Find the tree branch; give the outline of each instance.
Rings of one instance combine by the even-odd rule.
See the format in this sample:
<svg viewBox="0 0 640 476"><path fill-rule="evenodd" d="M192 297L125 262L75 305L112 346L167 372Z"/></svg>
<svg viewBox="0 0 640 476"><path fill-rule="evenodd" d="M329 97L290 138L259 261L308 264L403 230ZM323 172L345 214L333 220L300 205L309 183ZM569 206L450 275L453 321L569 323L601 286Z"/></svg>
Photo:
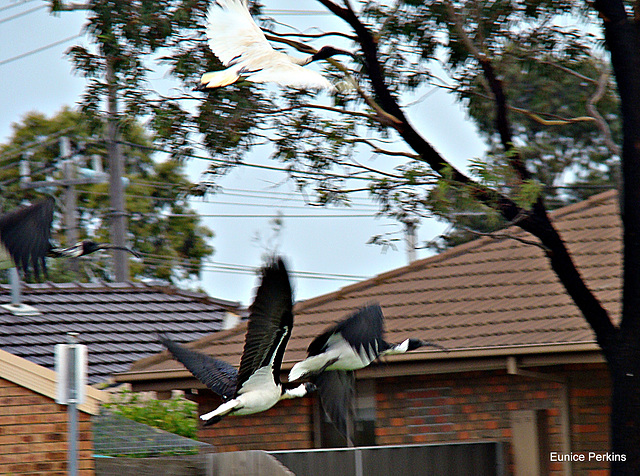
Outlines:
<svg viewBox="0 0 640 476"><path fill-rule="evenodd" d="M479 63L482 69L484 76L493 95L496 106L496 118L495 120L496 128L500 136L502 145L505 151L510 156L509 161L522 180L526 180L531 177L520 155L516 150L513 143L513 137L507 114L507 101L502 82L497 76L493 65L488 57L476 47L467 34L463 27L462 22L451 1L447 0L446 4L449 15L454 24L456 31L469 51Z"/></svg>
<svg viewBox="0 0 640 476"><path fill-rule="evenodd" d="M322 105L318 104L306 103L302 103L298 105L294 105L270 111L264 111L265 114L279 114L284 112L288 112L294 110L307 108L312 109L316 109L343 114L349 116L366 118L373 121L378 121L378 116L358 111L347 110L331 106Z"/></svg>
<svg viewBox="0 0 640 476"><path fill-rule="evenodd" d="M348 81L353 86L360 96L378 115L375 120L388 127L394 127L394 124L400 122L382 108L360 88L357 82L351 75L349 70L338 61L333 58L327 58L327 61L342 72L346 76ZM316 49L303 43L297 41L266 34L265 37L271 41L284 43L302 52L313 54L317 53Z"/></svg>
<svg viewBox="0 0 640 476"><path fill-rule="evenodd" d="M437 173L459 183L466 185L474 198L499 211L508 222L523 214L527 217L518 222L518 226L539 238L544 245L550 250L547 254L552 268L576 304L599 336L607 334L614 327L606 311L585 284L561 238L551 223L540 199L534 206L531 212L524 211L508 197L480 185L453 167L411 126L397 102L387 88L382 66L378 59L376 41L366 26L361 22L352 9L339 6L328 0L317 0L337 16L349 24L356 34L364 56L366 71L380 105L400 121L395 128L408 145ZM506 129L503 139L507 150L511 149L510 132ZM529 177L521 163L518 168L523 177ZM485 64L485 73L491 74L490 64ZM508 122L499 126L508 128ZM499 115L506 117L503 110ZM507 102L501 102L503 109ZM500 89L493 92L500 94Z"/></svg>
<svg viewBox="0 0 640 476"><path fill-rule="evenodd" d="M637 184L640 178L640 84L637 80L640 76L640 34L636 26L627 17L624 4L621 0L596 0L594 6L603 20L605 33L605 40L608 48L620 98L623 136L622 154L623 188L621 204L621 213L623 225L623 252L624 256L623 271L624 278L623 291L622 321L620 325L621 335L636 339L640 332L640 262L640 189Z"/></svg>
<svg viewBox="0 0 640 476"><path fill-rule="evenodd" d="M528 245L537 247L541 249L548 254L551 250L546 246L542 243L529 240L508 233L500 232L482 232L463 226L459 227L466 231L475 235L488 237L496 240L503 239L511 239L522 243Z"/></svg>
<svg viewBox="0 0 640 476"><path fill-rule="evenodd" d="M271 35L271 38L285 38L289 37L304 38L314 39L327 37L332 36L337 36L345 38L354 41L357 39L355 36L346 34L341 32L337 32L333 31L314 34L306 33L281 33L270 30L265 28L261 28L264 33Z"/></svg>
<svg viewBox="0 0 640 476"><path fill-rule="evenodd" d="M613 141L611 131L608 124L601 115L596 107L597 102L602 98L605 92L609 76L606 70L603 70L597 82L597 88L593 95L588 102L586 108L591 117L595 119L596 125L602 134L606 145L611 153L619 156L621 152L620 147Z"/></svg>

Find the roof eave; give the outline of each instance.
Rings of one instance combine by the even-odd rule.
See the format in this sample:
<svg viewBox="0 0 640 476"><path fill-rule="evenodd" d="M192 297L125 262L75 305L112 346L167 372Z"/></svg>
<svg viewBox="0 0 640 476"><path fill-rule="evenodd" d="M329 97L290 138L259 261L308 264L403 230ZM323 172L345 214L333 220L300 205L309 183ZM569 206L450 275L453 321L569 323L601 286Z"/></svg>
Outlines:
<svg viewBox="0 0 640 476"><path fill-rule="evenodd" d="M453 349L448 352L437 350L419 351L385 357L379 365L373 365L358 371L358 378L377 378L403 375L453 373L467 371L506 368L506 359L515 356L523 367L560 365L575 363L599 363L604 362L601 350L593 340L583 342L536 344L478 348L472 349ZM165 390L170 381L177 383L181 381L180 388L198 388L203 386L197 382L189 371L183 368L158 370L140 370L123 372L114 375L115 382L144 384L146 388L157 387ZM288 371L293 365L295 361L285 361L282 366L282 371Z"/></svg>

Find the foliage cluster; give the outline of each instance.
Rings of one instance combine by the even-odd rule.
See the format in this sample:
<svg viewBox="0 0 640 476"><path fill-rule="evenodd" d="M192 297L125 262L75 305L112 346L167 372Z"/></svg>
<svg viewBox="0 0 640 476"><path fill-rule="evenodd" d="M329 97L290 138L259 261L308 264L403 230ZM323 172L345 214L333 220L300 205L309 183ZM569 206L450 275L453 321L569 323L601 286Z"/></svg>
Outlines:
<svg viewBox="0 0 640 476"><path fill-rule="evenodd" d="M198 426L197 404L188 400L184 396L176 395L167 400L148 399L144 394L128 391L124 391L113 394L111 403L104 404L104 408L132 420L182 436L196 439Z"/></svg>
<svg viewBox="0 0 640 476"><path fill-rule="evenodd" d="M331 59L324 72L336 81L347 79L357 86L328 96L304 91L287 91L279 95L273 88L242 82L202 93L193 91L202 72L222 67L207 47L205 21L208 2L204 0L145 2L141 5L120 0L100 0L93 5L88 30L96 38L97 52L75 46L70 52L77 70L91 81L82 104L84 112L96 114L109 86L105 81L108 65L113 65L118 93L124 105L120 124L124 131L131 116L147 115L157 144L169 150L177 160L193 154L192 141L201 141L215 159L209 173L220 176L241 163L255 144L271 143L273 159L283 163L300 188L313 189L318 204L349 204L349 192L367 189L380 203L381 212L404 222L442 213L441 194L431 192L437 180L419 152L420 138L407 136L389 117L405 113L386 106L423 94L427 88L447 89L455 94L488 142L488 155L476 161L476 170L505 171L502 182L509 184L509 171L500 164L505 144L494 113L494 93L486 78L489 65L507 100L512 134L509 138L531 175L528 185L501 191L512 197L540 192L551 208L577 201L613 185L619 176L617 97L613 91L608 65L600 50L601 40L589 30L590 17L585 8L568 1L438 1L364 2L357 21L375 35L376 59L365 50L363 30L353 22L352 29L311 35L287 31L286 37L277 33L278 22L261 14L262 6L253 2L252 12L269 32L269 38L304 52L310 49L300 41L314 44L331 43L354 50L355 58L344 64ZM148 89L146 60L154 55L183 86L176 94L162 95ZM475 203L451 220L461 228L476 224L465 218L487 210ZM341 7L327 0L318 1L336 14ZM375 164L362 161L366 156L379 157Z"/></svg>
<svg viewBox="0 0 640 476"><path fill-rule="evenodd" d="M203 226L188 201L196 188L185 176L182 163L175 160L157 161L152 158L153 149L151 139L139 123L133 122L125 130L123 141L130 145L125 148L126 209L129 213L129 245L144 256L144 260L134 260L131 264L131 277L161 279L170 282L199 276L204 259L214 253L206 240L214 235L212 231ZM23 188L20 179L20 160L29 163L29 179L32 183L64 179L62 166L69 157L62 157L60 138L70 139L70 153L81 160L74 163L85 170L93 170L93 161L96 157L108 173L106 147L100 130L94 131L91 118L77 111L64 109L50 118L38 113L30 113L19 123L14 124L13 137L8 144L0 145L0 153L6 166L0 169L0 179L3 189L1 206L3 210L11 210L27 200L33 201L44 192L56 197L58 212L64 208L64 187ZM108 242L110 225L109 212L111 208L108 182L76 186L78 208L77 213L79 238ZM51 267L50 278L56 281L85 280L94 277L111 280L101 256L93 255L88 259L78 260L79 273L72 272L69 261L56 259ZM57 214L54 237L63 245L67 242L62 213Z"/></svg>

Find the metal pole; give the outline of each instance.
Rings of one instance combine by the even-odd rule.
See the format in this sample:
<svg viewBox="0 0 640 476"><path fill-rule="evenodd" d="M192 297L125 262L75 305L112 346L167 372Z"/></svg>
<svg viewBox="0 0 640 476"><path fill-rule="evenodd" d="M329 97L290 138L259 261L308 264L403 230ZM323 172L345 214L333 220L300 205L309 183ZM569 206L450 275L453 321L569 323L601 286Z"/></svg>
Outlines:
<svg viewBox="0 0 640 476"><path fill-rule="evenodd" d="M21 286L20 279L18 271L16 267L9 268L9 278L11 286L11 304L16 306L21 304Z"/></svg>
<svg viewBox="0 0 640 476"><path fill-rule="evenodd" d="M77 194L74 185L67 185L64 191L64 213L66 245L71 246L78 241L77 205ZM63 172L65 181L70 181L75 178L75 164L70 160L63 161ZM71 258L69 265L70 269L74 272L78 272L78 264L76 258Z"/></svg>
<svg viewBox="0 0 640 476"><path fill-rule="evenodd" d="M410 264L416 260L416 231L417 225L415 221L405 221L405 235L407 258L408 264Z"/></svg>
<svg viewBox="0 0 640 476"><path fill-rule="evenodd" d="M76 355L77 333L68 333L68 342L73 345L69 348L68 371L69 398L68 411L69 426L68 447L68 472L69 476L77 476L78 470L78 420L76 379Z"/></svg>
<svg viewBox="0 0 640 476"><path fill-rule="evenodd" d="M354 451L355 463L355 476L363 476L363 469L362 454L360 449L356 448Z"/></svg>
<svg viewBox="0 0 640 476"><path fill-rule="evenodd" d="M126 245L126 220L122 179L124 172L124 162L119 141L117 99L117 81L113 65L113 57L106 55L106 77L108 88L107 113L107 150L109 163L110 185L110 198L112 211L111 224L112 244L123 247ZM125 252L120 250L113 250L115 281L120 282L128 281L129 276L129 267L128 258Z"/></svg>

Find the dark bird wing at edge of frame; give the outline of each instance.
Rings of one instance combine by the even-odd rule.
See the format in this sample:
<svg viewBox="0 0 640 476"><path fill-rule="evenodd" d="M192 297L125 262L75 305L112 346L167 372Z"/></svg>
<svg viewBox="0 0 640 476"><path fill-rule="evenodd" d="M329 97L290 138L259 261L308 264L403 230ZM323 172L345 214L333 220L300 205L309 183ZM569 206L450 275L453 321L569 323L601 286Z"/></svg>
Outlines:
<svg viewBox="0 0 640 476"><path fill-rule="evenodd" d="M308 355L312 356L322 353L329 338L333 335L339 333L352 347L357 348L362 344L368 349L370 345L375 348L377 343L377 348L381 351L385 350L388 346L382 337L384 332L384 320L381 307L377 304L370 304L353 312L349 317L327 329L312 341L307 349Z"/></svg>
<svg viewBox="0 0 640 476"><path fill-rule="evenodd" d="M162 344L167 348L174 358L184 365L197 379L225 400L233 398L235 393L238 372L231 364L208 355L192 350L173 341L163 334L159 334L158 337Z"/></svg>
<svg viewBox="0 0 640 476"><path fill-rule="evenodd" d="M11 257L17 268L21 269L28 277L32 267L37 278L42 270L46 277L46 265L45 258L50 250L51 225L53 220L54 200L51 196L37 201L31 205L22 207L0 216L0 241Z"/></svg>
<svg viewBox="0 0 640 476"><path fill-rule="evenodd" d="M292 291L285 265L282 259L278 258L262 268L262 280L250 309L250 313L244 348L238 373L237 392L241 389L244 383L260 368L267 366L273 357L273 368L274 380L276 384L280 383L280 369L286 345L291 334L293 323L293 304Z"/></svg>

